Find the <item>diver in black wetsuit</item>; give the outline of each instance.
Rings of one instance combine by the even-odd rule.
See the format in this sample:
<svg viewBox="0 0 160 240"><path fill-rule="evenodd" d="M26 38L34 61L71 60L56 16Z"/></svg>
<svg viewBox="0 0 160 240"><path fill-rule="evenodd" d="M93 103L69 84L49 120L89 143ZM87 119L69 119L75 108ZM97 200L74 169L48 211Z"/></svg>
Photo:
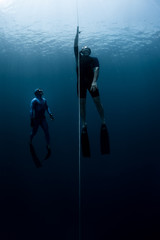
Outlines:
<svg viewBox="0 0 160 240"><path fill-rule="evenodd" d="M105 128L106 126L104 114L104 111L100 100L99 91L97 85L97 81L99 73L99 63L98 59L94 57L90 57L91 51L91 49L86 46L82 47L81 51L79 53L78 44L79 27L77 27L77 30L74 42L74 50L76 62L77 73L78 75L78 67L80 67L80 83L77 83L78 95L80 98L80 112L82 123L82 131L87 131L86 114L86 98L87 90L88 90L92 97L97 109L101 119L102 127ZM79 65L78 62L78 58L79 60Z"/></svg>
<svg viewBox="0 0 160 240"><path fill-rule="evenodd" d="M47 144L47 149L50 149L50 138L48 129L48 125L45 116L45 111L47 111L51 119L53 120L54 118L47 104L47 103L46 99L42 97L43 93L43 90L39 89L36 89L34 92L34 93L36 97L32 99L31 104L30 112L31 124L32 130L30 136L30 144L32 144L32 140L35 135L36 135L39 125L41 126L44 131Z"/></svg>

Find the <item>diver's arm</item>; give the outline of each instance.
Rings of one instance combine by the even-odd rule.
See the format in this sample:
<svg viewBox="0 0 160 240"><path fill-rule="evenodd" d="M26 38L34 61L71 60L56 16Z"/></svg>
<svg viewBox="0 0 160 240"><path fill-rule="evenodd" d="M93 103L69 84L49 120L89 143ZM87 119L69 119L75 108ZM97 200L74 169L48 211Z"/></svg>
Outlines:
<svg viewBox="0 0 160 240"><path fill-rule="evenodd" d="M94 70L94 74L93 79L90 90L93 91L95 91L97 88L97 81L99 74L99 67L95 67Z"/></svg>
<svg viewBox="0 0 160 240"><path fill-rule="evenodd" d="M95 67L94 69L94 73L93 82L92 83L98 82L97 81L99 73L99 67Z"/></svg>
<svg viewBox="0 0 160 240"><path fill-rule="evenodd" d="M47 112L49 115L52 121L53 120L54 120L53 114L52 113L49 107L48 108L47 100L46 102L46 108Z"/></svg>
<svg viewBox="0 0 160 240"><path fill-rule="evenodd" d="M50 108L48 107L47 111L52 121L53 119L54 121L54 117L52 113L51 112Z"/></svg>

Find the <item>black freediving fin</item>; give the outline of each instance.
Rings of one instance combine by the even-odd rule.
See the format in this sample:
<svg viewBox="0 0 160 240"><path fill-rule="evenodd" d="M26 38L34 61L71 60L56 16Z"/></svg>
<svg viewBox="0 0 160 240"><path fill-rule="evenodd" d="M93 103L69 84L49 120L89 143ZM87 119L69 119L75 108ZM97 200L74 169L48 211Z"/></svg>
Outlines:
<svg viewBox="0 0 160 240"><path fill-rule="evenodd" d="M30 151L33 161L38 169L39 168L42 166L42 165L36 154L34 147L31 143L30 145Z"/></svg>
<svg viewBox="0 0 160 240"><path fill-rule="evenodd" d="M83 129L82 127L81 138L81 148L83 157L90 157L91 153L90 155L90 148L89 139L87 131L87 129L85 126Z"/></svg>
<svg viewBox="0 0 160 240"><path fill-rule="evenodd" d="M102 155L106 154L110 154L110 149L109 136L107 128L105 124L102 124L100 133L100 137L101 153Z"/></svg>

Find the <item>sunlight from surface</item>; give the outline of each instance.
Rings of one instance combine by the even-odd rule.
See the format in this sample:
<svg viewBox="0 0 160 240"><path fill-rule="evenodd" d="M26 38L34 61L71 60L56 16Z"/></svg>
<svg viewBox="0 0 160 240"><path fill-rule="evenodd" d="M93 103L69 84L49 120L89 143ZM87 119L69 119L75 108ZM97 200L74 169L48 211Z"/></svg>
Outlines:
<svg viewBox="0 0 160 240"><path fill-rule="evenodd" d="M58 48L62 46L72 46L77 23L79 23L81 34L82 44L89 42L89 44L95 44L98 49L99 45L99 38L107 39L107 41L102 43L105 48L110 44L113 44L114 41L118 42L122 42L126 41L126 47L128 43L139 45L140 41L145 40L147 44L151 35L159 36L160 26L159 28L160 5L158 0L133 0L135 1L127 0L69 0L23 0L0 0L0 21L1 37L5 36L5 40L23 45L23 49L35 44L38 46L42 44L44 48L46 44L53 45L57 44Z"/></svg>
<svg viewBox="0 0 160 240"><path fill-rule="evenodd" d="M0 7L4 7L8 5L8 4L12 4L13 1L11 0L0 0ZM1 9L0 8L0 10L1 10Z"/></svg>
<svg viewBox="0 0 160 240"><path fill-rule="evenodd" d="M0 7L1 5L1 4L5 2L5 0L0 0Z"/></svg>
<svg viewBox="0 0 160 240"><path fill-rule="evenodd" d="M113 0L115 1L107 0L77 0L57 0L59 1L51 0L45 0L47 1L39 0L32 1L30 0L0 0L3 5L0 10L5 13L6 20L11 26L13 21L17 25L22 27L40 30L47 32L50 30L53 31L53 27L57 31L65 31L66 26L75 26L77 23L77 3L78 1L79 22L82 27L86 28L90 28L94 31L97 30L97 24L101 30L104 25L108 27L113 27L110 25L121 27L131 26L135 27L139 27L143 28L148 27L155 22L158 24L159 20L160 9L157 6L157 2L153 0L140 0L142 1L136 0L132 1L128 0Z"/></svg>
<svg viewBox="0 0 160 240"><path fill-rule="evenodd" d="M78 1L79 22L82 27L89 28L93 30L97 30L97 24L101 29L102 25L102 21L104 26L110 27L111 25L121 27L127 26L144 27L149 27L151 24L156 22L158 26L160 10L157 0L136 0L132 1L128 0L86 0L57 0L45 0L47 1L39 0L32 1L30 0L0 0L1 6L1 10L6 16L6 20L10 25L12 20L17 25L27 28L29 26L33 29L38 29L44 31L48 31L54 27L57 31L61 31L65 30L65 27L71 25L73 26L77 24L77 3Z"/></svg>

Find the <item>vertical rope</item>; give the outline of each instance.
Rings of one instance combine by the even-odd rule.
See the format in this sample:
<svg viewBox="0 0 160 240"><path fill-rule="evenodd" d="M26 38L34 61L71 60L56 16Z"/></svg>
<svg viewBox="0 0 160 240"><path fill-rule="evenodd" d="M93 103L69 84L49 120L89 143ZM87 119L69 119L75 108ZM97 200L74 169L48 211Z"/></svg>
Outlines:
<svg viewBox="0 0 160 240"><path fill-rule="evenodd" d="M78 179L79 183L78 185L79 189L78 193L79 191L79 198L78 219L79 220L78 224L79 236L79 240L81 240L81 153L80 155L81 151L81 140L80 123L80 61L79 48L78 51L78 100L79 98L78 103L78 116L79 122L78 126L79 142L79 161L78 168L79 166L78 176L79 174ZM78 4L78 0L76 0L77 16L77 25L79 28L79 19ZM79 45L79 32L78 34L78 47Z"/></svg>
<svg viewBox="0 0 160 240"><path fill-rule="evenodd" d="M77 14L77 26L79 26L79 13L78 8L79 10L78 4L78 0L76 0L76 4Z"/></svg>

